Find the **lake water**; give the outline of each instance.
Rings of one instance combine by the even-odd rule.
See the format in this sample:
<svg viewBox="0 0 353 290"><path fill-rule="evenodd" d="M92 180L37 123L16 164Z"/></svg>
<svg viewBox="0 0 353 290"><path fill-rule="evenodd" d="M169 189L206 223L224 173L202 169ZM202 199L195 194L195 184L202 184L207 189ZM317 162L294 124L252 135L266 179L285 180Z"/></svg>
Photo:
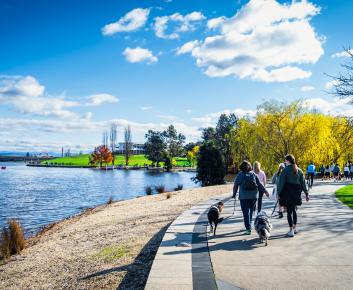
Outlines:
<svg viewBox="0 0 353 290"><path fill-rule="evenodd" d="M86 208L96 206L107 202L111 196L114 200L123 200L145 195L145 186L149 185L153 186L161 184L165 185L167 190L171 190L179 184L183 184L184 188L198 187L191 179L196 174L191 172L169 173L152 173L142 170L122 171L124 170L105 171L93 169L57 168L48 168L28 167L21 163L1 163L6 166L7 170L0 170L0 227L2 228L9 218L15 218L19 220L24 228L27 236L33 234L44 226L69 216L77 214Z"/></svg>

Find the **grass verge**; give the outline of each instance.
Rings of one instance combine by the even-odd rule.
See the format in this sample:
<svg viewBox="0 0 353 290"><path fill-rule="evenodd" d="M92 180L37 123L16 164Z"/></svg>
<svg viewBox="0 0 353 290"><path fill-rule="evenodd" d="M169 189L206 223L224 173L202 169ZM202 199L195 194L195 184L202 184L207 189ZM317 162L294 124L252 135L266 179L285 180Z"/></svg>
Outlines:
<svg viewBox="0 0 353 290"><path fill-rule="evenodd" d="M337 198L343 203L350 207L352 210L353 208L353 185L349 185L340 189L335 193Z"/></svg>

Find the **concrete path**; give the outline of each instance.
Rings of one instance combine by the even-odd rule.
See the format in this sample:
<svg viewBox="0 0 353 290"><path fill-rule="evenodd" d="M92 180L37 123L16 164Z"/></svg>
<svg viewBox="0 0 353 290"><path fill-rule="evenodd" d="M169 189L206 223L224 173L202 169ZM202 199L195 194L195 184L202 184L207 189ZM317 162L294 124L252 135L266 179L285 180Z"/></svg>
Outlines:
<svg viewBox="0 0 353 290"><path fill-rule="evenodd" d="M216 237L209 237L208 243L213 269L219 290L220 289L353 289L353 211L336 200L333 194L341 186L333 183L320 183L311 190L311 199L309 203L304 202L298 210L298 227L299 233L293 238L285 237L288 230L286 215L282 220L277 217L272 218L273 228L272 236L267 247L260 243L255 231L251 236L245 236L241 230L244 226L242 220L242 215L238 203L235 215L231 217L233 210L233 199L226 203L224 216L229 218L220 226ZM271 214L274 202L266 201L264 206L267 212Z"/></svg>

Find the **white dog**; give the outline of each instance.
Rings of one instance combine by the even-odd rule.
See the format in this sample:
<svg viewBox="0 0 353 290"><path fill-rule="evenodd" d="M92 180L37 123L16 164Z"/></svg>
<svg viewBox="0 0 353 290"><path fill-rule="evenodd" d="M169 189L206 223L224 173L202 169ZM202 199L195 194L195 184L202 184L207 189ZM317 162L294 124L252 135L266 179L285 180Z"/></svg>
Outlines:
<svg viewBox="0 0 353 290"><path fill-rule="evenodd" d="M257 232L259 236L261 242L265 242L266 247L268 243L268 240L271 234L272 226L270 219L266 213L267 212L261 211L257 216L255 220L255 229Z"/></svg>

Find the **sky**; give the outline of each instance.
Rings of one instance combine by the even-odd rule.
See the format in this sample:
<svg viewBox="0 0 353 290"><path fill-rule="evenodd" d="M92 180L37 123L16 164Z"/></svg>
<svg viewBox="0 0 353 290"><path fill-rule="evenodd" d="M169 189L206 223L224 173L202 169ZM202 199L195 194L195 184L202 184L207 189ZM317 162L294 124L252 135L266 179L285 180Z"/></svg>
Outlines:
<svg viewBox="0 0 353 290"><path fill-rule="evenodd" d="M328 93L333 82L327 75L338 75L342 64L349 60L343 49L353 47L353 41L351 32L353 1L317 0L310 1L240 0L147 0L143 1L133 0L87 0L83 1L59 0L0 0L0 151L61 152L61 146L74 152L89 151L102 142L102 132L115 122L118 126L118 142L123 142L124 127L131 125L134 142L144 142L144 135L149 129L162 130L172 124L191 141L199 140L202 127L213 126L221 113L234 113L241 117L245 115L253 116L261 102L272 99L289 101L301 99L308 108L315 108L325 113L353 115L353 106L345 100L338 100Z"/></svg>

